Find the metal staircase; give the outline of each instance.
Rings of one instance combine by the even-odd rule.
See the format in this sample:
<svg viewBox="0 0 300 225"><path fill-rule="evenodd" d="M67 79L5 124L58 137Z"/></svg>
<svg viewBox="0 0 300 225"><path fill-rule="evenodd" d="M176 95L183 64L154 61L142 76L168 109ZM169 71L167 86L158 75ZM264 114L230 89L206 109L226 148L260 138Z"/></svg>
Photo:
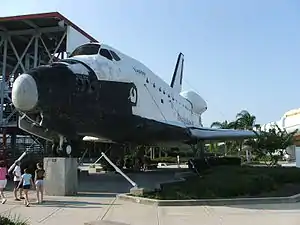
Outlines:
<svg viewBox="0 0 300 225"><path fill-rule="evenodd" d="M16 135L15 142L16 143L12 143L14 142L12 135L7 135L6 139L6 143L7 144L3 143L3 138L1 133L0 136L1 141L0 147L1 150L5 150L6 154L6 157L10 159L15 159L19 156L25 151L29 151L31 155L32 154L42 157L46 153L45 148L46 148L45 144L47 144L42 140L40 140L30 135Z"/></svg>

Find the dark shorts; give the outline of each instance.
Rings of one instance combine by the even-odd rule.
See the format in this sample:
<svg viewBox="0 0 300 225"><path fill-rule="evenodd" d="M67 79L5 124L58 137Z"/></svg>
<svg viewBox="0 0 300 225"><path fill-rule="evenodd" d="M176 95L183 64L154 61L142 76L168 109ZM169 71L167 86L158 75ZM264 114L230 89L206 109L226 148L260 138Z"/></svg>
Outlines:
<svg viewBox="0 0 300 225"><path fill-rule="evenodd" d="M21 181L14 181L14 187L17 188L18 186L20 187L19 188L23 188L23 186L21 182L20 186L19 185L20 182Z"/></svg>
<svg viewBox="0 0 300 225"><path fill-rule="evenodd" d="M24 184L23 189L27 190L30 189L30 185L25 185Z"/></svg>

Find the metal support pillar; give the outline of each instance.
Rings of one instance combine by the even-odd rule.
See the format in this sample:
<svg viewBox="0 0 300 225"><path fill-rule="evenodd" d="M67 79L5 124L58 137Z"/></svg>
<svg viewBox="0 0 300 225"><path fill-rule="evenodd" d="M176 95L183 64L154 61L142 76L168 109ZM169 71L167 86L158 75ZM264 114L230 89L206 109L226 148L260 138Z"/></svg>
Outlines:
<svg viewBox="0 0 300 225"><path fill-rule="evenodd" d="M2 66L1 83L1 96L0 115L1 127L3 127L3 107L4 103L5 89L6 82L5 81L6 72L7 56L7 38L6 36L2 36L3 44L3 59Z"/></svg>
<svg viewBox="0 0 300 225"><path fill-rule="evenodd" d="M199 141L197 144L197 156L201 158L204 158L205 152L205 145L204 141Z"/></svg>
<svg viewBox="0 0 300 225"><path fill-rule="evenodd" d="M35 36L34 51L34 60L33 67L37 67L38 65L38 55L39 41L39 35L37 35Z"/></svg>
<svg viewBox="0 0 300 225"><path fill-rule="evenodd" d="M13 132L11 136L11 149L13 150L13 154L15 158L16 152L16 136L17 136L15 132Z"/></svg>
<svg viewBox="0 0 300 225"><path fill-rule="evenodd" d="M30 54L26 54L25 59L25 69L28 70L30 68L31 60Z"/></svg>

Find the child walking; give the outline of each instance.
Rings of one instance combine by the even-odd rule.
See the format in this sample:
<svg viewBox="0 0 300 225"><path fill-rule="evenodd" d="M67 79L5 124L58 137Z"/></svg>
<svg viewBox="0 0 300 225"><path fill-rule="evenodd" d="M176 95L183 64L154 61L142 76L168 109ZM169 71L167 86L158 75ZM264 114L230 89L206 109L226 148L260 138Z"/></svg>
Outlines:
<svg viewBox="0 0 300 225"><path fill-rule="evenodd" d="M0 193L2 201L2 202L0 203L5 204L6 200L5 196L4 195L4 190L7 184L7 169L5 165L4 161L0 161Z"/></svg>
<svg viewBox="0 0 300 225"><path fill-rule="evenodd" d="M33 188L34 186L32 179L32 176L29 172L27 168L24 171L24 173L21 177L21 182L20 180L19 186L23 185L23 189L25 196L25 198L24 203L26 207L29 207L30 202L29 204L28 192L32 186Z"/></svg>
<svg viewBox="0 0 300 225"><path fill-rule="evenodd" d="M41 163L37 163L37 168L35 172L35 182L37 198L37 203L39 204L43 202L43 198L44 184L45 170L43 168Z"/></svg>

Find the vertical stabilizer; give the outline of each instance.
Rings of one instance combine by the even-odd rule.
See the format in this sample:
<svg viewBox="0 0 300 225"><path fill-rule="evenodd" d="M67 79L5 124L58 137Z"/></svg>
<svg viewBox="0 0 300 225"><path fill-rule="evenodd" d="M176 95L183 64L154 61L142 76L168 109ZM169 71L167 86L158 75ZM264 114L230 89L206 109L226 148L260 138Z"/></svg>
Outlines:
<svg viewBox="0 0 300 225"><path fill-rule="evenodd" d="M180 93L182 89L183 70L184 60L184 56L181 52L178 56L177 62L175 68L172 79L170 86L174 89L175 89L176 92Z"/></svg>

